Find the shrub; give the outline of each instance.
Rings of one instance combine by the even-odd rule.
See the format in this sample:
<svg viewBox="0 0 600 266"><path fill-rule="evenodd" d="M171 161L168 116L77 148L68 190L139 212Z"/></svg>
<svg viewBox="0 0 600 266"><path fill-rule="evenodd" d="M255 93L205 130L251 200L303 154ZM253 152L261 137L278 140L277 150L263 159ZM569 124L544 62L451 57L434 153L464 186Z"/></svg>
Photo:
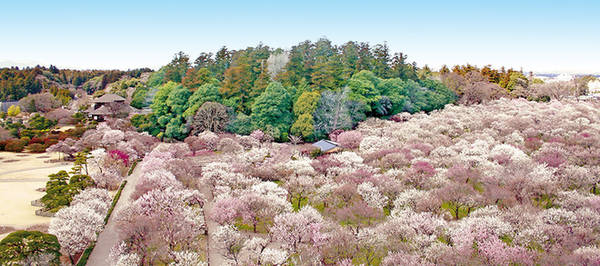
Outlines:
<svg viewBox="0 0 600 266"><path fill-rule="evenodd" d="M46 148L46 146L42 144L38 143L34 143L29 145L25 148L31 152L37 153L41 153L45 152Z"/></svg>
<svg viewBox="0 0 600 266"><path fill-rule="evenodd" d="M60 141L57 139L49 138L45 138L44 141L44 145L49 146L53 145L58 143Z"/></svg>
<svg viewBox="0 0 600 266"><path fill-rule="evenodd" d="M57 122L53 120L48 119L38 114L35 114L34 116L30 118L29 123L29 128L34 129L41 130L53 128L56 124Z"/></svg>
<svg viewBox="0 0 600 266"><path fill-rule="evenodd" d="M313 159L318 157L322 155L322 151L318 148L314 148L316 149L311 150L310 155L311 159L312 157Z"/></svg>
<svg viewBox="0 0 600 266"><path fill-rule="evenodd" d="M15 231L0 241L0 265L59 265L60 251L60 245L56 236L36 231Z"/></svg>
<svg viewBox="0 0 600 266"><path fill-rule="evenodd" d="M42 144L43 142L43 140L41 138L37 137L33 137L33 139L32 137L30 141L29 139L29 144L32 144L37 143Z"/></svg>
<svg viewBox="0 0 600 266"><path fill-rule="evenodd" d="M7 115L10 116L15 116L21 113L21 110L19 106L15 105L11 105L8 109L7 111Z"/></svg>
<svg viewBox="0 0 600 266"><path fill-rule="evenodd" d="M25 142L21 140L13 139L14 140L9 140L6 144L4 148L6 151L15 152L19 152L23 151L27 142Z"/></svg>

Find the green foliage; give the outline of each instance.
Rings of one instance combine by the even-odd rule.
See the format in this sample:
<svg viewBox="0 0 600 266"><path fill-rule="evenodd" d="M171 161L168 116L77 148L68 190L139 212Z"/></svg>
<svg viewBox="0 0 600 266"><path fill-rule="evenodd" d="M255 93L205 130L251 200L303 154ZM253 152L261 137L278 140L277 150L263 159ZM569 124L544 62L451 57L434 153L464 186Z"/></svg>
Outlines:
<svg viewBox="0 0 600 266"><path fill-rule="evenodd" d="M87 118L83 112L75 112L72 117L78 125L85 122Z"/></svg>
<svg viewBox="0 0 600 266"><path fill-rule="evenodd" d="M135 160L132 164L129 170L128 169L128 174L126 175L131 175L137 165L139 161L139 159L137 160Z"/></svg>
<svg viewBox="0 0 600 266"><path fill-rule="evenodd" d="M191 68L187 70L185 77L182 79L182 84L187 88L193 91L194 90L205 84L218 84L219 81L216 78L215 79L207 68L203 68L197 69Z"/></svg>
<svg viewBox="0 0 600 266"><path fill-rule="evenodd" d="M54 256L50 261L50 265L60 265L60 245L56 236L36 231L21 231L23 230L10 233L5 238L0 241L0 265L11 265L21 263L27 259L30 258L30 259L43 254L49 254Z"/></svg>
<svg viewBox="0 0 600 266"><path fill-rule="evenodd" d="M213 83L208 83L210 84L205 84L201 86L196 90L193 93L189 98L188 102L189 106L187 110L183 113L185 117L189 117L193 116L202 105L206 102L212 102L221 103L221 97L219 93L219 86Z"/></svg>
<svg viewBox="0 0 600 266"><path fill-rule="evenodd" d="M93 185L94 183L90 176L86 175L78 174L79 175L74 175L70 177L69 184L70 186L81 191L85 189L85 188Z"/></svg>
<svg viewBox="0 0 600 266"><path fill-rule="evenodd" d="M146 84L150 87L157 87L165 83L165 77L166 67L162 67L162 68L155 72L150 75Z"/></svg>
<svg viewBox="0 0 600 266"><path fill-rule="evenodd" d="M69 205L73 197L78 194L87 187L93 184L91 177L79 174L71 176L66 171L62 170L57 173L49 175L49 180L46 184L46 194L41 199L41 201L44 205L46 210L52 212L56 212L61 208ZM66 183L68 179L70 183Z"/></svg>
<svg viewBox="0 0 600 266"><path fill-rule="evenodd" d="M151 107L154 113L143 118L140 115L132 119L132 124L142 130L146 131L151 134L157 136L159 133L164 131L164 137L182 140L187 136L188 129L185 122L184 112L189 108L188 98L192 95L190 91L179 84L170 81L159 87Z"/></svg>
<svg viewBox="0 0 600 266"><path fill-rule="evenodd" d="M269 59L273 55L281 54L281 50L276 50L263 45L235 51L224 47L215 54L203 53L190 65L188 56L179 52L170 63L151 75L145 88L138 88L133 96L132 106L139 108L145 106L148 95L154 95L153 102L150 106L154 113L146 116L136 116L131 120L134 126L153 135L181 140L190 132L188 127L200 107L206 102L215 102L227 106L230 118L226 130L240 134L248 134L254 129L260 129L273 135L281 142L289 133L312 139L325 136L333 129L348 129L370 116L386 117L401 112L430 112L456 100L456 96L439 82L429 79L433 72L426 66L419 70L415 63L406 63L406 54L392 54L386 44L379 44L372 47L367 43L349 42L340 46L333 45L329 40L322 38L315 42L305 41L291 48L286 65ZM275 68L277 72L268 72Z"/></svg>
<svg viewBox="0 0 600 266"><path fill-rule="evenodd" d="M172 81L180 83L184 77L186 72L190 65L189 62L189 56L188 56L182 52L178 52L174 57L170 63L164 67L165 69L165 79L168 81Z"/></svg>
<svg viewBox="0 0 600 266"><path fill-rule="evenodd" d="M76 153L75 158L74 165L72 168L71 174L77 174L81 175L84 170L86 174L88 174L87 165L87 159L89 159L89 153L85 151L81 151L81 152Z"/></svg>
<svg viewBox="0 0 600 266"><path fill-rule="evenodd" d="M232 132L237 134L246 135L250 134L255 128L252 125L250 116L246 115L242 113L239 113L233 117L230 121L226 127L227 131Z"/></svg>
<svg viewBox="0 0 600 266"><path fill-rule="evenodd" d="M135 114L130 120L131 124L139 130L141 131L145 131L152 135L156 136L160 131L159 127L155 127L155 121L153 118L153 114L145 115L139 114Z"/></svg>
<svg viewBox="0 0 600 266"><path fill-rule="evenodd" d="M76 266L83 266L87 265L87 260L88 262L89 257L93 251L93 250L95 247L95 242L88 246L84 251L80 257L78 262L77 262Z"/></svg>
<svg viewBox="0 0 600 266"><path fill-rule="evenodd" d="M150 69L138 69L126 71L112 70L77 70L59 69L54 66L47 67L35 66L37 67L20 69L16 68L4 68L0 69L0 101L11 101L18 100L28 95L40 93L43 88L47 88L63 104L69 101L71 97L68 87L80 87L90 94L98 90L104 89L107 84L117 81L121 76L126 75L134 77L139 77L141 73L151 71Z"/></svg>
<svg viewBox="0 0 600 266"><path fill-rule="evenodd" d="M406 110L404 110L405 105L408 100L408 89L405 87L409 84L401 79L397 78L388 79L382 80L379 84L377 88L380 94L380 95L384 95L389 98L392 104L392 109L389 113L393 114L399 113Z"/></svg>
<svg viewBox="0 0 600 266"><path fill-rule="evenodd" d="M132 96L132 100L130 104L133 107L140 109L147 106L148 104L146 101L147 94L148 92L147 88L142 87L136 89Z"/></svg>
<svg viewBox="0 0 600 266"><path fill-rule="evenodd" d="M12 105L8 108L7 113L7 115L13 117L21 113L21 110L19 106L17 105Z"/></svg>
<svg viewBox="0 0 600 266"><path fill-rule="evenodd" d="M106 225L117 203L120 198L122 191L125 186L127 182L127 180L124 180L120 186L114 197L110 207L107 212L107 214L104 220L104 225ZM138 161L134 162L137 163L137 162Z"/></svg>
<svg viewBox="0 0 600 266"><path fill-rule="evenodd" d="M322 151L318 148L314 148L316 149L312 149L310 153L310 157L313 159L314 159L322 155L323 154Z"/></svg>
<svg viewBox="0 0 600 266"><path fill-rule="evenodd" d="M380 99L379 92L375 87L379 80L370 72L363 70L352 77L348 82L348 87L350 90L349 96L349 100L352 100L364 104L366 112L370 112L373 105Z"/></svg>
<svg viewBox="0 0 600 266"><path fill-rule="evenodd" d="M252 107L251 121L254 126L266 132L270 125L278 134L272 136L279 141L282 137L282 133L287 133L292 123L293 116L291 110L292 109L291 98L285 88L279 82L272 82L256 100Z"/></svg>
<svg viewBox="0 0 600 266"><path fill-rule="evenodd" d="M313 117L311 113L305 113L301 115L300 115L296 121L295 121L290 130L291 134L297 136L302 136L305 140L309 141L313 140L314 126L314 122Z"/></svg>
<svg viewBox="0 0 600 266"><path fill-rule="evenodd" d="M29 123L29 128L32 129L41 130L50 129L54 127L57 123L57 121L47 119L39 114L40 113L36 113L30 118Z"/></svg>
<svg viewBox="0 0 600 266"><path fill-rule="evenodd" d="M310 92L305 90L298 98L294 104L293 109L294 114L297 118L303 114L312 114L316 110L319 100L321 96L319 92L315 91Z"/></svg>

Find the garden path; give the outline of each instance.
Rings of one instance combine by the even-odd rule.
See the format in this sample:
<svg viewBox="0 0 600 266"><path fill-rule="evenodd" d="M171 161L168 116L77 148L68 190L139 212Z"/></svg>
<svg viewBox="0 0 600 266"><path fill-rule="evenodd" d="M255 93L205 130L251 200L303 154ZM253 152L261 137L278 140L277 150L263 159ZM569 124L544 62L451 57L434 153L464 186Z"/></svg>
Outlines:
<svg viewBox="0 0 600 266"><path fill-rule="evenodd" d="M131 197L130 197L139 181L142 167L136 167L131 175L127 176L127 183L123 189L119 200L116 205L108 222L104 229L99 235L95 246L88 260L87 265L94 266L105 266L111 264L106 260L108 260L110 249L118 243L120 239L118 233L115 218L117 213L128 206L131 201Z"/></svg>

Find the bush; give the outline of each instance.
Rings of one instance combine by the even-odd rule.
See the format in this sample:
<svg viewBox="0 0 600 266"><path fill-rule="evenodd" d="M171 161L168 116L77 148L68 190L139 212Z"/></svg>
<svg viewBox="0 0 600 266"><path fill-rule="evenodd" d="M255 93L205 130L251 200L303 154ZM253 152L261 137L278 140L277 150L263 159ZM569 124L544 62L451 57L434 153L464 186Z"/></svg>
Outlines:
<svg viewBox="0 0 600 266"><path fill-rule="evenodd" d="M93 180L87 175L73 175L71 178L66 171L62 170L57 173L49 175L49 180L46 184L46 194L41 198L41 202L45 205L45 210L52 212L56 212L65 206L68 206L72 200L73 196L78 194L87 187L93 184ZM66 183L68 179L70 183Z"/></svg>
<svg viewBox="0 0 600 266"><path fill-rule="evenodd" d="M29 128L34 129L41 130L54 128L53 127L58 123L54 120L47 119L39 114L35 114L29 121Z"/></svg>
<svg viewBox="0 0 600 266"><path fill-rule="evenodd" d="M43 140L41 138L37 137L33 137L33 139L32 137L30 141L29 139L29 144L33 144L37 143L42 144L43 142Z"/></svg>
<svg viewBox="0 0 600 266"><path fill-rule="evenodd" d="M8 108L7 113L7 115L10 116L15 116L21 113L21 110L19 106L17 105L12 105Z"/></svg>
<svg viewBox="0 0 600 266"><path fill-rule="evenodd" d="M46 148L47 147L42 144L38 143L34 143L29 145L25 148L31 152L37 153L41 153L45 152Z"/></svg>
<svg viewBox="0 0 600 266"><path fill-rule="evenodd" d="M318 148L314 148L316 149L311 150L310 155L311 159L312 157L313 159L318 157L322 155L323 154L321 150Z"/></svg>
<svg viewBox="0 0 600 266"><path fill-rule="evenodd" d="M15 152L22 152L24 149L27 142L21 141L23 140L12 139L7 142L4 148L6 151Z"/></svg>
<svg viewBox="0 0 600 266"><path fill-rule="evenodd" d="M50 138L45 138L44 141L44 145L48 146L48 147L52 145L57 144L59 142L58 139Z"/></svg>
<svg viewBox="0 0 600 266"><path fill-rule="evenodd" d="M24 231L20 230L9 234L0 242L0 265L59 265L60 251L60 245L56 236L36 231Z"/></svg>

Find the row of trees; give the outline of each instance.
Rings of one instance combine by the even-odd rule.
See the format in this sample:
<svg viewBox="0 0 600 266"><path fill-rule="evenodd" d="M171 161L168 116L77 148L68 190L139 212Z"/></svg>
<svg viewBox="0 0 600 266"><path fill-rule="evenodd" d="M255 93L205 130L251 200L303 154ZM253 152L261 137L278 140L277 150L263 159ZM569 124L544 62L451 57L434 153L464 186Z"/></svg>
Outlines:
<svg viewBox="0 0 600 266"><path fill-rule="evenodd" d="M286 141L291 134L309 140L324 136L334 129L349 129L369 116L384 117L400 112L432 111L456 100L456 95L440 82L431 79L414 64L406 64L404 55L396 54L393 58L386 44L371 47L365 43L350 42L336 47L324 38L314 43L307 41L294 46L289 52L261 45L233 52L223 48L215 55L204 53L192 64L188 56L179 52L172 61L151 76L147 84L155 92L152 105L153 114L135 117L132 121L135 126L154 135L182 140L191 132L197 132L208 127L197 121L202 118L225 124L216 126L237 134L248 134L256 129L260 129L280 141ZM207 102L219 103L202 107ZM216 118L206 114L216 114ZM148 92L139 93L145 96Z"/></svg>
<svg viewBox="0 0 600 266"><path fill-rule="evenodd" d="M527 76L521 71L510 69L501 68L500 70L493 69L489 65L482 68L467 64L468 65L456 65L450 70L444 65L439 72L439 78L445 85L460 97L459 103L466 104L476 104L486 102L503 97L512 98L525 98L529 100L543 101L556 100L560 100L568 96L579 96L587 94L588 90L588 82L596 78L590 75L582 76L578 76L569 81L552 81L546 82L535 78L531 72Z"/></svg>
<svg viewBox="0 0 600 266"><path fill-rule="evenodd" d="M55 96L60 89L79 88L84 88L91 94L97 90L104 89L107 85L116 81L124 75L128 75L132 77L140 77L141 73L153 71L147 68L124 71L116 70L79 70L59 69L55 66L45 67L39 65L32 68L28 67L23 69L16 67L0 69L0 101L13 101L18 100L28 95L37 93L54 88Z"/></svg>

